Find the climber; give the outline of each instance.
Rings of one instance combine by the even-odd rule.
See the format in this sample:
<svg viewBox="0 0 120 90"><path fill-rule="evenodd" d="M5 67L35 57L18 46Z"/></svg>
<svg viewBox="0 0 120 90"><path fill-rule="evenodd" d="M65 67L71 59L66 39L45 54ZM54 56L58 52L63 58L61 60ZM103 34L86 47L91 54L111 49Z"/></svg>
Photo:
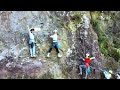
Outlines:
<svg viewBox="0 0 120 90"><path fill-rule="evenodd" d="M107 70L102 70L103 73L105 78L103 79L111 79L112 78L112 74L113 74L112 70L106 71Z"/></svg>
<svg viewBox="0 0 120 90"><path fill-rule="evenodd" d="M29 36L29 41L30 53L30 57L36 57L35 52L35 43L36 45L35 41L33 31L35 31L35 29L29 29L29 28L28 26Z"/></svg>
<svg viewBox="0 0 120 90"><path fill-rule="evenodd" d="M92 57L90 58L88 53L87 52L85 59L83 59L84 63L84 65L79 65L79 67L80 73L78 74L82 75L82 68L85 68L86 75L85 76L85 80L87 78L89 71L90 73L90 69L89 62L94 59L96 58L94 57Z"/></svg>
<svg viewBox="0 0 120 90"><path fill-rule="evenodd" d="M62 55L60 55L59 48L58 38L57 34L57 30L54 30L53 33L53 35L49 35L51 34L47 35L50 36L53 40L52 44L48 52L47 57L50 57L50 53L53 48L55 47L56 50L58 54L58 57L62 57Z"/></svg>

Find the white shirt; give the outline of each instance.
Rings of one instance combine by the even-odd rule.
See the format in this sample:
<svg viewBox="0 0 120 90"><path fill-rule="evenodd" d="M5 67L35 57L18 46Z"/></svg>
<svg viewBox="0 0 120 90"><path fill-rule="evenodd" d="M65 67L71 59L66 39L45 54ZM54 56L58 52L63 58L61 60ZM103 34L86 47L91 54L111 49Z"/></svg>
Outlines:
<svg viewBox="0 0 120 90"><path fill-rule="evenodd" d="M34 37L33 33L30 32L29 35L30 40L34 42Z"/></svg>
<svg viewBox="0 0 120 90"><path fill-rule="evenodd" d="M55 35L50 36L53 40L53 42L57 42L58 37L57 34L53 34Z"/></svg>

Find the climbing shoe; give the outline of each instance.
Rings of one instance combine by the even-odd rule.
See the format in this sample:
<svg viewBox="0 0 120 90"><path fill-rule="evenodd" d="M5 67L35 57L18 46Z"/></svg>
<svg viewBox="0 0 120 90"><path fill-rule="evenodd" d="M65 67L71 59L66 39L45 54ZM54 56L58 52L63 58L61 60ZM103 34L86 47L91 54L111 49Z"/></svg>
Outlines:
<svg viewBox="0 0 120 90"><path fill-rule="evenodd" d="M33 57L36 57L36 55L33 55Z"/></svg>
<svg viewBox="0 0 120 90"><path fill-rule="evenodd" d="M58 52L58 57L62 57L63 56L59 53Z"/></svg>
<svg viewBox="0 0 120 90"><path fill-rule="evenodd" d="M34 55L30 55L31 59L33 56Z"/></svg>
<svg viewBox="0 0 120 90"><path fill-rule="evenodd" d="M87 79L87 77L84 77L84 79Z"/></svg>
<svg viewBox="0 0 120 90"><path fill-rule="evenodd" d="M50 53L49 54L48 52L47 57L50 57Z"/></svg>
<svg viewBox="0 0 120 90"><path fill-rule="evenodd" d="M77 75L82 75L82 72L81 72Z"/></svg>

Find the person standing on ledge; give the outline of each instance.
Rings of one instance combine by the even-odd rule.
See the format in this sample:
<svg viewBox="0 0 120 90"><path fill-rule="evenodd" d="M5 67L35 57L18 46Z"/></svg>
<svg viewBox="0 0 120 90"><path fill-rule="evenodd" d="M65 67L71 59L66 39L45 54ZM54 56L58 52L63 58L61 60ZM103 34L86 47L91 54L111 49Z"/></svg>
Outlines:
<svg viewBox="0 0 120 90"><path fill-rule="evenodd" d="M29 36L29 47L30 53L30 57L36 57L35 52L35 43L36 45L33 32L36 30L32 29L29 29L29 28L28 26Z"/></svg>

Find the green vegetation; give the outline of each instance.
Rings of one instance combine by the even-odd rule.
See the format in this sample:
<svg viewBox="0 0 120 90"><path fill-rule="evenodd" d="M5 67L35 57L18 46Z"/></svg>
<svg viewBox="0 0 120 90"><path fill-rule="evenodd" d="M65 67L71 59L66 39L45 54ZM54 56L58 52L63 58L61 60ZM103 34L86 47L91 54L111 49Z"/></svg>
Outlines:
<svg viewBox="0 0 120 90"><path fill-rule="evenodd" d="M79 24L81 20L80 11L75 11L77 12L73 12L71 15L70 19L73 23L74 21L74 24Z"/></svg>
<svg viewBox="0 0 120 90"><path fill-rule="evenodd" d="M115 48L112 48L111 52L113 57L114 57L116 61L120 62L120 47L119 49Z"/></svg>
<svg viewBox="0 0 120 90"><path fill-rule="evenodd" d="M93 22L92 20L93 27L98 36L98 40L100 49L101 51L104 55L108 55L108 50L107 46L108 44L108 40L105 36L104 31L103 33L103 28L100 24L98 20L94 20Z"/></svg>
<svg viewBox="0 0 120 90"><path fill-rule="evenodd" d="M62 22L61 25L67 30L71 32L74 32L76 29L76 25L80 23L81 21L80 11L74 11L76 12L72 12L70 15L70 17L68 17L68 20L70 21L66 22Z"/></svg>
<svg viewBox="0 0 120 90"><path fill-rule="evenodd" d="M111 42L107 36L106 35L105 31L105 27L103 26L104 22L99 20L98 18L99 14L99 12L92 12L92 17L91 24L92 24L94 29L98 36L98 40L100 49L103 54L107 57L109 56L113 57L116 61L120 61L120 48L116 48L114 47L119 45L117 43L114 39L112 43ZM108 34L108 36L113 37L115 36L113 36ZM107 21L109 20L108 18ZM106 22L106 19L105 20Z"/></svg>

